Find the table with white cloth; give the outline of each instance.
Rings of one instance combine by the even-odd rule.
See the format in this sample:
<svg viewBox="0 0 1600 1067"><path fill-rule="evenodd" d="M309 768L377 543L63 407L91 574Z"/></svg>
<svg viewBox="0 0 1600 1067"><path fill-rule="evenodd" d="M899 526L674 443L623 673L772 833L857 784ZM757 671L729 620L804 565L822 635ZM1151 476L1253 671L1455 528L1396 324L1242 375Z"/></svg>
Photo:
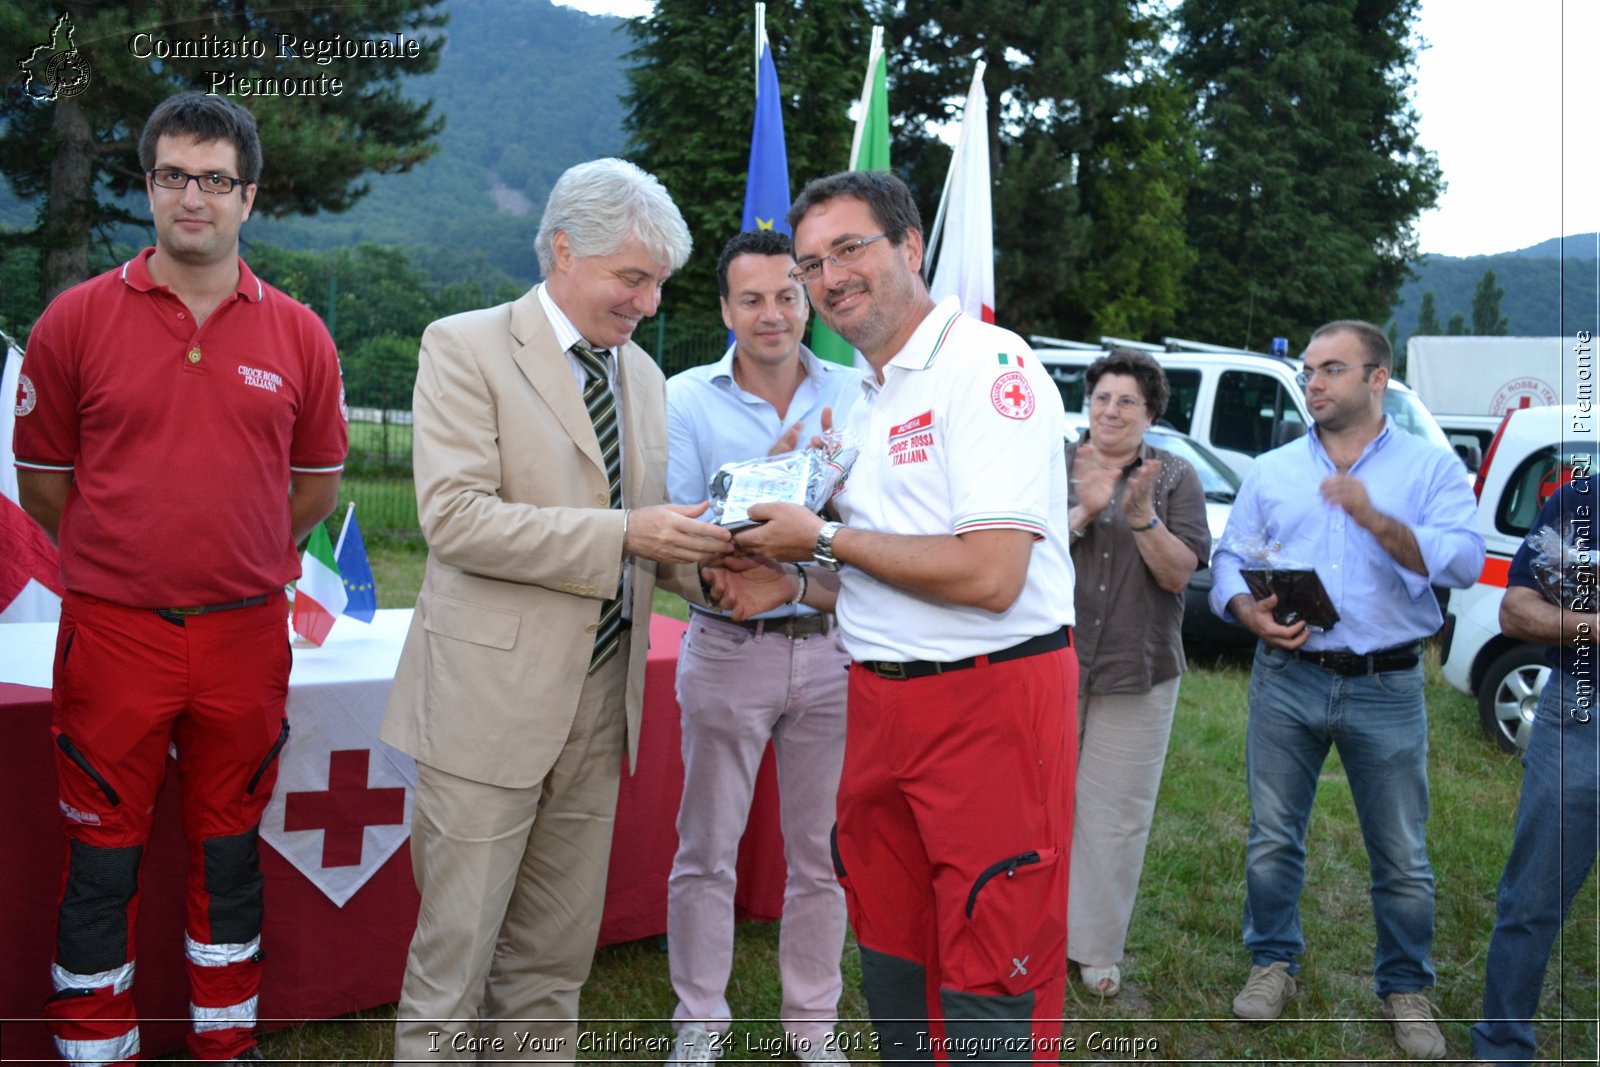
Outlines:
<svg viewBox="0 0 1600 1067"><path fill-rule="evenodd" d="M321 649L296 642L288 708L291 730L272 802L263 818L261 859L267 887L263 942L266 953L259 1014L264 1028L339 1015L396 1001L418 906L409 860L408 838L414 765L375 737L412 612L386 609L369 624L342 617ZM48 974L64 852L50 727L50 676L56 633L54 622L0 626L0 901L0 1061L53 1056L39 1009L50 993ZM682 786L679 717L673 682L684 623L653 617L637 773L622 780L601 934L602 945L664 934L667 878L676 844L675 819ZM135 992L146 1056L182 1047L189 1003L183 953L184 852L175 774L167 776L142 869ZM747 917L773 919L781 914L784 872L772 754L768 751L740 855L738 905Z"/></svg>

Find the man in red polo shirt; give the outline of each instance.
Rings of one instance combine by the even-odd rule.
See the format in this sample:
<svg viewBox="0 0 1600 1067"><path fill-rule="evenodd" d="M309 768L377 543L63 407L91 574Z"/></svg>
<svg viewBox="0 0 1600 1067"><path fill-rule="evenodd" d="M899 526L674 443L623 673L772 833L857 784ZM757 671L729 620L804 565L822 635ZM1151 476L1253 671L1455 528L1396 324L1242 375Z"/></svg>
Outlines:
<svg viewBox="0 0 1600 1067"><path fill-rule="evenodd" d="M249 216L262 166L259 139L251 114L224 98L185 92L154 110L138 143L156 235L155 248L56 297L33 329L21 373L14 440L21 504L60 545L65 589L54 669L53 726L67 857L46 1015L62 1058L73 1063L123 1063L138 1059L139 1043L132 998L139 865L171 746L181 780L189 865L185 948L191 984L192 1052L203 1061L258 1060L253 1034L261 959L262 880L257 855L258 822L276 781L276 758L289 733L285 709L290 664L283 587L299 573L295 544L332 510L347 444L339 366L330 336L313 312L257 279L238 256L238 230Z"/></svg>

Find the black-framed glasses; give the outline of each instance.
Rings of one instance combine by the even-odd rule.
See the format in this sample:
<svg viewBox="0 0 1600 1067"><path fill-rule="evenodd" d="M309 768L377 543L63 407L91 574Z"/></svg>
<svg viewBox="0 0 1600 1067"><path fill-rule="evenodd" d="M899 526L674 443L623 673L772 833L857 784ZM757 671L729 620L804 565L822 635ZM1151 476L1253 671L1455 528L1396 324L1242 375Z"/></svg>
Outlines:
<svg viewBox="0 0 1600 1067"><path fill-rule="evenodd" d="M847 241L837 246L824 256L813 258L800 262L789 273L790 277L802 284L808 284L821 276L824 260L830 261L836 266L844 266L860 258L868 245L886 238L888 234L879 234L873 236Z"/></svg>
<svg viewBox="0 0 1600 1067"><path fill-rule="evenodd" d="M184 190L192 180L202 192L217 195L224 195L230 193L239 186L251 184L244 179L216 173L192 174L173 168L148 169L147 173L154 184L160 187L173 190Z"/></svg>
<svg viewBox="0 0 1600 1067"><path fill-rule="evenodd" d="M1346 372L1357 369L1372 370L1380 368L1380 364L1370 362L1357 365L1350 365L1337 363L1327 364L1317 368L1304 369L1296 374L1296 380L1302 388L1308 387L1311 381L1318 377L1326 377L1331 383Z"/></svg>

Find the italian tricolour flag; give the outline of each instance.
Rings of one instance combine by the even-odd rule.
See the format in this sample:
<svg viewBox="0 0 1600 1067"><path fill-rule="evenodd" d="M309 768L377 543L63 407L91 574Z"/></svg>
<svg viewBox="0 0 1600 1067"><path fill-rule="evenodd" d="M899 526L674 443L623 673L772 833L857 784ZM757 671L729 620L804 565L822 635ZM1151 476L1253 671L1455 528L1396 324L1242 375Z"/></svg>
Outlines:
<svg viewBox="0 0 1600 1067"><path fill-rule="evenodd" d="M302 573L296 588L292 620L294 632L320 647L324 643L335 620L346 608L347 592L340 575L333 547L324 526L319 523L312 532L302 559Z"/></svg>

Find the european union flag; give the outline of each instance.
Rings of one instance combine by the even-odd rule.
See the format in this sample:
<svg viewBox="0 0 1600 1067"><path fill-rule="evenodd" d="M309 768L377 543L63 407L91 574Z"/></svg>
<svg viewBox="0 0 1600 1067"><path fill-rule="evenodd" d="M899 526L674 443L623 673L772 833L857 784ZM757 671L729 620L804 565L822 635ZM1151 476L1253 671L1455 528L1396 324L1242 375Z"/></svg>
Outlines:
<svg viewBox="0 0 1600 1067"><path fill-rule="evenodd" d="M373 620L377 606L374 576L352 504L348 511L336 554L338 569L347 593L347 601L344 614L368 623Z"/></svg>
<svg viewBox="0 0 1600 1067"><path fill-rule="evenodd" d="M786 234L792 233L786 218L791 203L779 88L774 62L762 25L758 63L756 103L741 230L773 229Z"/></svg>

